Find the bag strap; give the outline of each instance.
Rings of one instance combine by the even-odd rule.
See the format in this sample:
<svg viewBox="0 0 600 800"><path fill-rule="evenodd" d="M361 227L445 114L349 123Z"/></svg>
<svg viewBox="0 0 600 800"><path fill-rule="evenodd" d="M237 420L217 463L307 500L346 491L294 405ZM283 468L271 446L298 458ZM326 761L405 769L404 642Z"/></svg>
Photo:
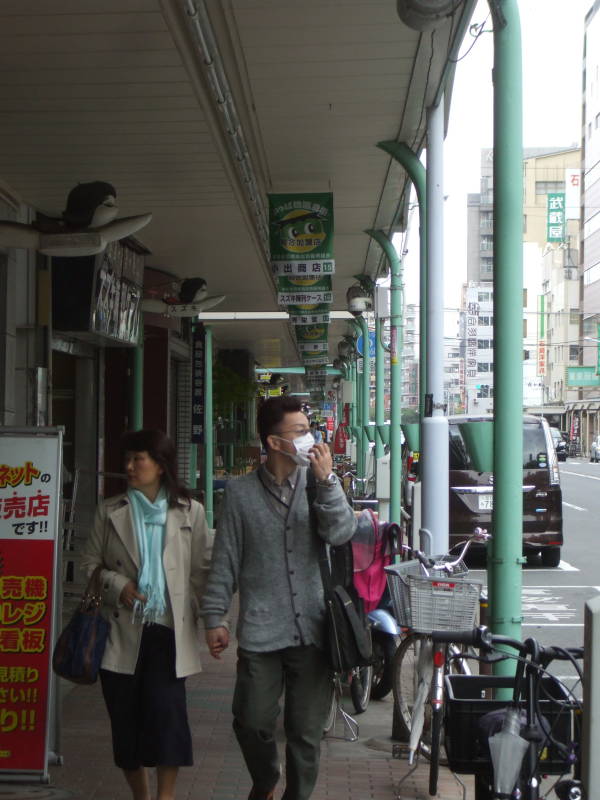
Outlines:
<svg viewBox="0 0 600 800"><path fill-rule="evenodd" d="M103 567L102 565L97 565L91 574L81 600L81 605L86 606L89 604L100 605L102 601L102 591L101 574Z"/></svg>
<svg viewBox="0 0 600 800"><path fill-rule="evenodd" d="M341 586L338 585L332 590L344 607L345 611L346 619L351 625L354 635L355 641L360 653L363 658L369 658L371 654L371 648L369 640L366 634L365 623L361 618L357 612L353 601L347 591Z"/></svg>
<svg viewBox="0 0 600 800"><path fill-rule="evenodd" d="M319 550L319 566L323 585L326 597L331 594L333 590L330 566L326 543L318 534L318 519L314 505L317 494L316 480L314 474L309 467L306 473L306 492L308 504L310 527L313 534L317 539Z"/></svg>

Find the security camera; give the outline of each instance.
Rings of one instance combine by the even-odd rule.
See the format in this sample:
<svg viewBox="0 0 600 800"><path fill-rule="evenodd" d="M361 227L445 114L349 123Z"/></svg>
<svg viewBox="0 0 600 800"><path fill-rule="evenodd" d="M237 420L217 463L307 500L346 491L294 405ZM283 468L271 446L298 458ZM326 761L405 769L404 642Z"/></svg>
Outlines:
<svg viewBox="0 0 600 800"><path fill-rule="evenodd" d="M370 296L362 295L350 297L348 300L348 311L354 316L359 316L370 309L372 304Z"/></svg>

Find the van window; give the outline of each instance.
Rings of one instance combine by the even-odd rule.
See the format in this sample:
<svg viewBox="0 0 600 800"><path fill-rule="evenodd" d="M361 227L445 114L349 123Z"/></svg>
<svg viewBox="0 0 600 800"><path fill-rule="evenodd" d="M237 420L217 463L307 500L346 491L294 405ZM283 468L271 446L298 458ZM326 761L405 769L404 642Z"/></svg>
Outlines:
<svg viewBox="0 0 600 800"><path fill-rule="evenodd" d="M543 427L536 423L525 423L523 427L523 469L547 468L547 447ZM457 424L449 424L449 468L456 470L472 469L471 461L459 428Z"/></svg>
<svg viewBox="0 0 600 800"><path fill-rule="evenodd" d="M547 466L547 449L543 426L534 423L524 424L523 435L523 468L528 469L542 468Z"/></svg>

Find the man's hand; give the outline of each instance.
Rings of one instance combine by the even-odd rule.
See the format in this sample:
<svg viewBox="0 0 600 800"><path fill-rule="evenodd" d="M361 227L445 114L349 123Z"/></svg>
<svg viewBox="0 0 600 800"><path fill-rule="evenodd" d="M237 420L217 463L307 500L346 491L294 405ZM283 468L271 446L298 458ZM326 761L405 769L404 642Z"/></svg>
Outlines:
<svg viewBox="0 0 600 800"><path fill-rule="evenodd" d="M133 608L135 600L139 600L143 605L146 601L146 596L137 592L137 584L133 581L129 581L123 588L120 595L120 601L122 605L130 609Z"/></svg>
<svg viewBox="0 0 600 800"><path fill-rule="evenodd" d="M229 642L229 632L227 628L223 627L218 627L205 630L205 637L211 656L216 659L220 659L223 652L228 646Z"/></svg>
<svg viewBox="0 0 600 800"><path fill-rule="evenodd" d="M329 447L326 443L316 443L311 449L308 456L311 461L311 468L317 481L323 481L333 472L333 461L331 451Z"/></svg>

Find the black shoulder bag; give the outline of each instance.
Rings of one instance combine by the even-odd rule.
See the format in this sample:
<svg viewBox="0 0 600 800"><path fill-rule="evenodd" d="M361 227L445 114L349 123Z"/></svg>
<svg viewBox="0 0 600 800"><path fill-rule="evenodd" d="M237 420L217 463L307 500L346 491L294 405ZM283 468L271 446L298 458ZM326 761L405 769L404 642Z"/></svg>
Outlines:
<svg viewBox="0 0 600 800"><path fill-rule="evenodd" d="M316 482L312 471L308 468L306 489L312 530L319 543L319 563L324 590L326 609L326 648L332 669L337 673L346 673L357 667L365 666L372 663L372 648L369 628L362 602L353 585L353 572L352 549L350 541L342 545L328 548L325 542L318 534L318 521L314 506L316 495Z"/></svg>

